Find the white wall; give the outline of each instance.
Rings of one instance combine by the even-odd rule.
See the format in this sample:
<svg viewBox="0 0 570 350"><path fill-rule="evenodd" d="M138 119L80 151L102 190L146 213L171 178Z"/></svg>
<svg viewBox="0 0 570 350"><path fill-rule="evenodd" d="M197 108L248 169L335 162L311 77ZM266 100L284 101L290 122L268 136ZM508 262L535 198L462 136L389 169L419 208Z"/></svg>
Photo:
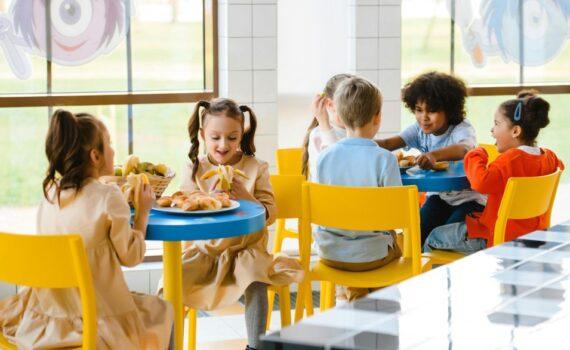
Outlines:
<svg viewBox="0 0 570 350"><path fill-rule="evenodd" d="M400 19L401 0L280 0L278 4L278 123L279 147L300 147L307 127L311 120L311 101L314 95L322 91L326 82L332 75L344 72L355 73L369 79L379 86L384 96L383 119L379 136L387 136L400 131L400 93L401 79L400 38L401 34Z"/></svg>
<svg viewBox="0 0 570 350"><path fill-rule="evenodd" d="M329 77L337 73L348 71L348 56L347 47L348 27L347 0L280 0L278 4L278 83L279 147L296 147L300 146L306 129L311 119L310 103L313 96L323 90L325 84Z"/></svg>

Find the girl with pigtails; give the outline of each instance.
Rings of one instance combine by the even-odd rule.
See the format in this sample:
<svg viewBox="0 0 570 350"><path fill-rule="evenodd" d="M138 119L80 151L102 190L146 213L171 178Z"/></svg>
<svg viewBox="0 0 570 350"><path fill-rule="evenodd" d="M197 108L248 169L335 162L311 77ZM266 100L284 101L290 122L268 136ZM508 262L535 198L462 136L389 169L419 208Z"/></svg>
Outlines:
<svg viewBox="0 0 570 350"><path fill-rule="evenodd" d="M259 336L265 332L268 303L267 298L267 285L284 285L300 281L303 275L302 268L296 260L283 256L273 256L267 252L267 228L244 236L212 240L189 242L185 244L183 251L183 295L185 305L195 309L210 310L227 306L236 303L241 296L245 294L245 312L248 341L247 349L255 349L259 347ZM276 207L269 179L268 163L256 158L254 139L257 123L255 113L247 106L238 106L232 99L216 98L209 102L203 101L198 102L190 119L188 129L191 145L189 155L190 162L182 173L181 191L200 190L206 192L212 191L216 185L216 178L201 179L204 174L220 165L229 165L242 171L248 178L234 177L229 195L234 199L247 200L263 205L266 210L266 222L269 226L275 219ZM200 139L204 142L205 154L199 155ZM247 119L249 127L245 128Z"/></svg>
<svg viewBox="0 0 570 350"><path fill-rule="evenodd" d="M78 234L82 237L90 267L96 301L97 331L96 350L164 350L171 347L171 337L174 314L171 305L158 297L129 291L121 266L133 267L142 262L145 255L145 239L149 213L154 199L150 185L143 185L138 198L140 214L132 222L129 206L119 188L113 184L104 184L98 180L101 176L113 174L114 152L108 131L103 122L91 115L84 113L75 114L65 110L57 110L51 117L45 145L48 166L43 184L43 197L37 212L37 231L39 235L50 234ZM18 349L35 349L76 348L82 345L83 325L80 295L76 288L36 288L24 287L15 295L0 301L0 333Z"/></svg>

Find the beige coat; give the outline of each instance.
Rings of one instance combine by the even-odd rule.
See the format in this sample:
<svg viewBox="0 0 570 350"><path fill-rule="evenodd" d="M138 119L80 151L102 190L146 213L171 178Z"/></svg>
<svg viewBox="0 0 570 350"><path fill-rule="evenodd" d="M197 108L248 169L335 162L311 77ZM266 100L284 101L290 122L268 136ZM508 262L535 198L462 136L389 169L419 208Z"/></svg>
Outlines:
<svg viewBox="0 0 570 350"><path fill-rule="evenodd" d="M267 252L267 228L261 231L238 237L204 241L186 242L183 251L183 295L185 304L196 309L209 310L231 305L237 301L251 283L257 281L275 285L283 285L301 281L303 276L302 268L296 259L292 259L283 255L273 256ZM242 156L241 160L232 166L243 171L250 179L242 179L247 190L264 205L267 211L267 226L274 222L276 213L275 202L269 179L268 163L249 156ZM186 190L199 189L208 192L216 181L215 177L205 180L199 180L205 172L215 167L205 155L199 159L200 164L197 174L197 183L191 179L191 164L183 171L181 189Z"/></svg>
<svg viewBox="0 0 570 350"><path fill-rule="evenodd" d="M142 262L145 251L144 233L130 228L130 209L116 185L106 185L91 179L75 196L72 190L62 191L61 207L44 199L39 208L37 226L39 234L66 234L77 233L82 235L91 269L97 304L98 331L97 349L164 349L168 347L173 318L172 306L157 297L129 292L120 266L134 266ZM19 349L38 349L65 346L80 346L82 338L81 306L78 292L74 289L35 289L25 288L16 295L0 302L0 329L9 340L17 344Z"/></svg>

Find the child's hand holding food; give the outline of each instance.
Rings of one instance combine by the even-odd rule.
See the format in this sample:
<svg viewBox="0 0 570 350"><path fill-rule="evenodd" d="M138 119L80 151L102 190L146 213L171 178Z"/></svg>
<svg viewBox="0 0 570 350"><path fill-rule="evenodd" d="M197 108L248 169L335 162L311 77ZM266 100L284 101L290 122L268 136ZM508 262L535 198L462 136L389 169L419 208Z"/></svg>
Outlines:
<svg viewBox="0 0 570 350"><path fill-rule="evenodd" d="M153 192L150 184L146 183L145 183L141 185L141 188L139 192L139 197L138 201L139 205L139 211L141 214L144 213L148 213L152 207L153 204L156 198L154 192Z"/></svg>
<svg viewBox="0 0 570 350"><path fill-rule="evenodd" d="M235 178L233 182L232 188L230 192L231 198L236 199L241 199L256 202L258 202L256 198L246 189L243 183L240 179Z"/></svg>
<svg viewBox="0 0 570 350"><path fill-rule="evenodd" d="M418 164L421 169L427 169L425 170L433 169L435 166L437 162L436 158L429 152L427 152L417 157L416 160L417 166Z"/></svg>

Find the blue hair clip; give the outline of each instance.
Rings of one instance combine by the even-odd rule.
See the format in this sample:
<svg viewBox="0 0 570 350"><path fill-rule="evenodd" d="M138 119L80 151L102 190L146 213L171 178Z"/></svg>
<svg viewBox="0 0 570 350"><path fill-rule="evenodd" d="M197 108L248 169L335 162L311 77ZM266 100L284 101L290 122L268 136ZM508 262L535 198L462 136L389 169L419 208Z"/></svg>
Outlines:
<svg viewBox="0 0 570 350"><path fill-rule="evenodd" d="M519 101L514 112L514 121L520 121L521 119L521 114L523 102L521 101Z"/></svg>

